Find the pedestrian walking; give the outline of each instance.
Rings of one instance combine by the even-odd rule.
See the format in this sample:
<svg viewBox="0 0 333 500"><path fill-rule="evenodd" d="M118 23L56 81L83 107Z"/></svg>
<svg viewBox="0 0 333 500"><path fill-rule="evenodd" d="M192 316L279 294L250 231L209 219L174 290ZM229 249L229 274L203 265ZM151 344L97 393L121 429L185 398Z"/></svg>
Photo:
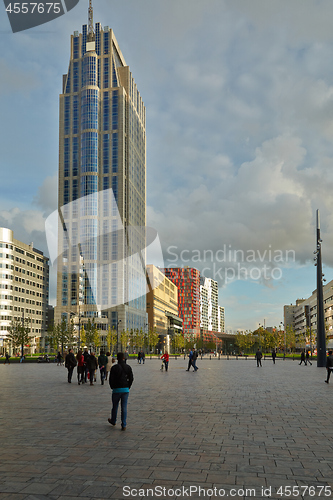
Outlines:
<svg viewBox="0 0 333 500"><path fill-rule="evenodd" d="M141 351L141 356L142 364L145 364L145 355L144 351Z"/></svg>
<svg viewBox="0 0 333 500"><path fill-rule="evenodd" d="M138 364L141 364L142 357L141 356L141 351L139 351L138 354Z"/></svg>
<svg viewBox="0 0 333 500"><path fill-rule="evenodd" d="M102 385L104 385L104 381L106 378L106 371L108 360L107 356L105 355L104 351L101 351L99 356L98 359L98 364L100 372L101 384Z"/></svg>
<svg viewBox="0 0 333 500"><path fill-rule="evenodd" d="M89 353L87 348L85 348L83 353L84 359L84 382L87 383L88 369L88 364Z"/></svg>
<svg viewBox="0 0 333 500"><path fill-rule="evenodd" d="M108 375L111 369L114 362L115 362L115 358L111 356L111 354L112 353L108 352L106 354L108 361L107 360L106 370L106 374L105 378L106 380L108 379Z"/></svg>
<svg viewBox="0 0 333 500"><path fill-rule="evenodd" d="M10 363L10 357L7 351L5 354L5 360L4 364L8 363L9 365Z"/></svg>
<svg viewBox="0 0 333 500"><path fill-rule="evenodd" d="M306 363L309 363L312 367L312 362L310 360L310 353L307 349L306 354Z"/></svg>
<svg viewBox="0 0 333 500"><path fill-rule="evenodd" d="M91 386L95 384L94 383L95 372L98 366L98 362L95 356L95 353L93 352L92 351L87 359L87 366L89 375L90 383Z"/></svg>
<svg viewBox="0 0 333 500"><path fill-rule="evenodd" d="M192 361L192 365L194 369L195 373L198 369L198 366L197 368L196 363L198 356L197 350L193 349Z"/></svg>
<svg viewBox="0 0 333 500"><path fill-rule="evenodd" d="M130 366L125 363L124 353L119 352L117 356L118 363L111 367L109 379L109 384L112 391L112 403L111 418L107 418L109 423L114 426L116 425L119 402L121 402L121 430L125 432L127 425L127 406L129 394L129 391L132 385L134 379L132 369Z"/></svg>
<svg viewBox="0 0 333 500"><path fill-rule="evenodd" d="M305 354L304 350L302 350L301 355L301 360L299 364L300 365L304 362L305 367L307 365L306 360Z"/></svg>
<svg viewBox="0 0 333 500"><path fill-rule="evenodd" d="M76 356L77 366L77 371L78 385L83 384L84 382L84 373L85 369L84 362L84 357L82 351L83 350L79 350Z"/></svg>
<svg viewBox="0 0 333 500"><path fill-rule="evenodd" d="M125 350L124 357L124 358L125 364L129 358L129 354L127 350Z"/></svg>
<svg viewBox="0 0 333 500"><path fill-rule="evenodd" d="M262 360L262 353L258 347L257 353L256 351L255 357L257 362L257 367L262 367L261 358Z"/></svg>
<svg viewBox="0 0 333 500"><path fill-rule="evenodd" d="M276 354L275 348L274 350L273 348L272 355L273 364L275 364Z"/></svg>
<svg viewBox="0 0 333 500"><path fill-rule="evenodd" d="M66 354L65 363L65 367L67 368L68 372L68 383L71 383L73 372L74 369L77 364L77 362L76 360L73 352L72 349L69 349L67 356Z"/></svg>
<svg viewBox="0 0 333 500"><path fill-rule="evenodd" d="M56 358L57 360L57 366L61 366L62 364L63 357L62 356L60 352L61 351L59 351Z"/></svg>
<svg viewBox="0 0 333 500"><path fill-rule="evenodd" d="M333 352L331 349L328 353L327 359L326 360L327 378L325 381L325 383L329 384L329 380L331 375L331 373L333 370Z"/></svg>
<svg viewBox="0 0 333 500"><path fill-rule="evenodd" d="M191 348L189 351L189 356L188 354L189 359L188 363L188 367L186 371L190 371L190 367L193 366L192 362L193 356L193 352Z"/></svg>
<svg viewBox="0 0 333 500"><path fill-rule="evenodd" d="M162 355L161 360L163 361L165 368L166 373L168 371L169 359L169 355L167 351Z"/></svg>

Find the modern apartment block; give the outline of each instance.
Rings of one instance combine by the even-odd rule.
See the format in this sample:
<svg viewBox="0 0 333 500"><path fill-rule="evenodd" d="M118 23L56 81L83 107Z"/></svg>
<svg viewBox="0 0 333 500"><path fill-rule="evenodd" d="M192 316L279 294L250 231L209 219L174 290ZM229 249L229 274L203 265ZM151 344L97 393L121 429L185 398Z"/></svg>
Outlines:
<svg viewBox="0 0 333 500"><path fill-rule="evenodd" d="M200 327L204 330L212 332L219 332L219 327L218 320L219 316L218 293L218 283L214 280L209 278L201 277L200 282Z"/></svg>
<svg viewBox="0 0 333 500"><path fill-rule="evenodd" d="M150 285L147 295L147 309L149 330L155 330L160 337L165 349L170 350L170 338L173 334L182 332L182 321L178 314L178 290L174 283L170 280L154 265L147 265L147 273Z"/></svg>
<svg viewBox="0 0 333 500"><path fill-rule="evenodd" d="M225 308L221 306L219 306L218 312L219 310L218 321L218 332L220 333L224 333L225 331Z"/></svg>
<svg viewBox="0 0 333 500"><path fill-rule="evenodd" d="M295 333L305 338L309 338L310 327L312 333L316 338L317 326L317 290L314 290L311 296L305 299L298 299L295 305L285 306L284 313L285 311L285 324L294 327ZM323 286L324 312L324 316L325 328L329 337L333 337L333 280ZM292 309L293 314L292 321L290 315ZM288 318L286 315L288 313Z"/></svg>
<svg viewBox="0 0 333 500"><path fill-rule="evenodd" d="M112 29L99 23L93 24L92 6L90 2L89 24L82 27L82 33L75 31L71 38L69 69L63 79L63 91L60 97L59 160L59 198L58 203L61 220L59 228L56 323L64 316L69 320L71 315L76 323L80 314L82 324L89 318L95 318L99 329L120 325L118 330L147 328L145 267L146 185L146 116L145 107L130 70L126 63Z"/></svg>
<svg viewBox="0 0 333 500"><path fill-rule="evenodd" d="M24 318L29 320L32 341L29 349L33 353L39 345L41 337L45 336L49 290L49 271L48 258L44 256L42 252L34 248L33 244L28 245L15 239L12 230L5 228L0 228L0 351L5 350L8 330L13 321L20 321Z"/></svg>
<svg viewBox="0 0 333 500"><path fill-rule="evenodd" d="M217 334L223 333L225 329L224 308L218 305L218 283L214 280L210 278L201 277L200 283L200 322L201 336L202 340L210 342L216 341Z"/></svg>
<svg viewBox="0 0 333 500"><path fill-rule="evenodd" d="M200 336L200 272L196 269L188 267L183 268L167 268L161 269L165 276L175 284L178 289L178 315L183 321L183 333L190 339Z"/></svg>

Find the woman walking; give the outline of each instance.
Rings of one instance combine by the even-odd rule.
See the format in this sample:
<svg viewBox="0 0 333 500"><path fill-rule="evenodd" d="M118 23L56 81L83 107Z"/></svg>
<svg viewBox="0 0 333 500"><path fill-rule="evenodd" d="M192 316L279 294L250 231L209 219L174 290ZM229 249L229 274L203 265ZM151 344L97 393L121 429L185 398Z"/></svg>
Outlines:
<svg viewBox="0 0 333 500"><path fill-rule="evenodd" d="M84 357L82 351L83 350L79 350L76 356L77 362L77 369L78 385L80 385L80 383L84 384Z"/></svg>

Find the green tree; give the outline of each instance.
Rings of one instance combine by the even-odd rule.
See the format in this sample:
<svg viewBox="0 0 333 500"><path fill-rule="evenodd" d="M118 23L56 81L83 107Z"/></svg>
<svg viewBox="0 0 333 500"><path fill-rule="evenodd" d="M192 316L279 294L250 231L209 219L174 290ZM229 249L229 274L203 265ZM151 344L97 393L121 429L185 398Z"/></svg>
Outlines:
<svg viewBox="0 0 333 500"><path fill-rule="evenodd" d="M55 328L55 336L57 345L61 345L61 350L63 355L64 346L68 343L69 338L68 337L68 332L66 319L63 315L61 322L56 325Z"/></svg>
<svg viewBox="0 0 333 500"><path fill-rule="evenodd" d="M86 336L86 334L85 329L83 324L81 327L80 336L81 346L83 346L83 347L87 345Z"/></svg>
<svg viewBox="0 0 333 500"><path fill-rule="evenodd" d="M150 351L153 350L154 352L155 347L157 344L159 340L159 336L157 332L156 333L156 328L149 330L149 343Z"/></svg>
<svg viewBox="0 0 333 500"><path fill-rule="evenodd" d="M8 329L7 339L10 341L13 347L21 347L21 354L23 357L24 351L24 345L29 344L33 336L29 335L30 331L30 318L26 318L22 320L13 320L11 325Z"/></svg>
<svg viewBox="0 0 333 500"><path fill-rule="evenodd" d="M248 353L253 347L255 342L255 338L254 337L253 332L249 331L246 331L245 340L245 349Z"/></svg>
<svg viewBox="0 0 333 500"><path fill-rule="evenodd" d="M130 337L130 333L128 329L127 330L123 330L120 334L120 336L121 348L122 352L127 349L127 345L129 341Z"/></svg>
<svg viewBox="0 0 333 500"><path fill-rule="evenodd" d="M98 329L96 324L93 321L93 345L97 350L100 346L101 342L100 336L100 333Z"/></svg>
<svg viewBox="0 0 333 500"><path fill-rule="evenodd" d="M91 349L94 345L95 325L93 320L92 322L90 318L89 317L85 328L85 335L86 345Z"/></svg>
<svg viewBox="0 0 333 500"><path fill-rule="evenodd" d="M109 348L111 353L112 353L117 343L117 335L116 330L114 325L112 328L109 325L107 336L107 344Z"/></svg>
<svg viewBox="0 0 333 500"><path fill-rule="evenodd" d="M172 344L175 351L176 352L182 351L182 350L184 346L184 338L182 334L175 334L173 335Z"/></svg>
<svg viewBox="0 0 333 500"><path fill-rule="evenodd" d="M285 333L286 344L286 348L293 352L295 348L296 344L296 337L295 330L289 325L287 325Z"/></svg>
<svg viewBox="0 0 333 500"><path fill-rule="evenodd" d="M245 332L238 331L236 335L236 337L235 342L237 346L239 351L244 351L246 347L246 334L243 333Z"/></svg>
<svg viewBox="0 0 333 500"><path fill-rule="evenodd" d="M58 345L56 332L56 328L54 324L49 324L47 331L47 333L44 340L45 340L45 346L48 344L50 351L54 351L57 349Z"/></svg>
<svg viewBox="0 0 333 500"><path fill-rule="evenodd" d="M140 330L137 331L136 342L137 348L141 350L144 346L145 335L141 327Z"/></svg>

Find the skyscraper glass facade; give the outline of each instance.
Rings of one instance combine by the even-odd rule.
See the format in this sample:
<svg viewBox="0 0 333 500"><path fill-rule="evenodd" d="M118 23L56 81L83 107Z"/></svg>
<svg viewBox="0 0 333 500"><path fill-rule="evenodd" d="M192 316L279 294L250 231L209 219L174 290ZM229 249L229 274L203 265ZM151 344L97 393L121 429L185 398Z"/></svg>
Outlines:
<svg viewBox="0 0 333 500"><path fill-rule="evenodd" d="M59 209L61 224L59 229L57 305L54 320L59 321L64 313L69 317L73 312L88 317L102 317L106 325L112 326L121 321L120 329L145 328L147 321L146 310L145 251L146 199L146 160L145 107L131 73L124 59L112 30L96 22L94 34L89 34L87 25L83 26L82 33L74 32L71 38L71 54L68 72L63 78L63 92L60 96L59 172ZM78 278L83 275L83 284Z"/></svg>

